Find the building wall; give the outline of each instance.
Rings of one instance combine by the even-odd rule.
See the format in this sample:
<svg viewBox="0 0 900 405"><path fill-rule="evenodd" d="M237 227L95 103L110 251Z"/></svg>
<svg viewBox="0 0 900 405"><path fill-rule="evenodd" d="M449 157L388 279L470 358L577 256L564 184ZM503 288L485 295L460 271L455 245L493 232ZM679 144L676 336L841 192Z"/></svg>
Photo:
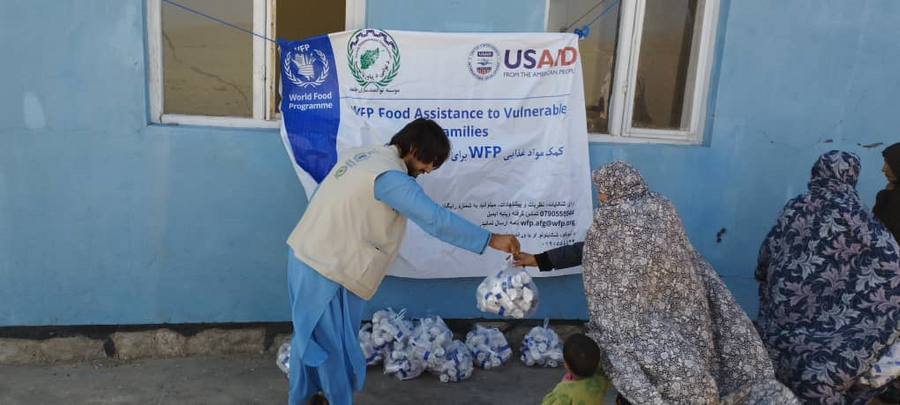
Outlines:
<svg viewBox="0 0 900 405"><path fill-rule="evenodd" d="M895 70L900 64L900 3L893 1L722 1L719 38L705 145L687 147L671 146L591 144L591 159L594 166L613 159L629 159L642 171L650 186L675 202L692 242L721 275L744 309L755 319L759 299L753 275L759 246L788 199L805 191L812 165L819 154L835 149L857 153L863 161L858 190L863 201L871 208L876 194L886 182L880 170L883 163L881 149L900 140L900 118L895 109L900 80ZM716 236L722 229L721 243Z"/></svg>
<svg viewBox="0 0 900 405"><path fill-rule="evenodd" d="M6 56L0 64L0 262L0 326L275 321L288 320L285 239L306 206L305 196L290 166L277 131L148 125L143 1L119 0L34 2L15 0L0 3L0 48ZM614 159L627 159L641 169L651 187L669 197L678 208L692 241L717 269L745 308L754 316L758 299L752 273L759 244L786 199L803 191L815 156L832 148L856 152L864 159L859 191L869 205L882 184L879 144L900 141L895 99L900 87L896 66L900 66L900 3L890 0L860 0L723 1L705 144L686 146L591 144L592 167ZM366 25L387 29L446 31L542 31L545 1L436 1L368 0ZM370 307L407 307L413 316L432 314L451 318L480 317L472 296L479 279L417 280L388 277ZM535 317L587 318L580 276L541 279L542 307Z"/></svg>
<svg viewBox="0 0 900 405"><path fill-rule="evenodd" d="M262 321L288 320L285 239L305 208L305 197L288 160L277 131L148 125L143 1L136 0L48 1L5 1L0 4L0 47L5 56L0 64L0 230L0 325L52 325Z"/></svg>

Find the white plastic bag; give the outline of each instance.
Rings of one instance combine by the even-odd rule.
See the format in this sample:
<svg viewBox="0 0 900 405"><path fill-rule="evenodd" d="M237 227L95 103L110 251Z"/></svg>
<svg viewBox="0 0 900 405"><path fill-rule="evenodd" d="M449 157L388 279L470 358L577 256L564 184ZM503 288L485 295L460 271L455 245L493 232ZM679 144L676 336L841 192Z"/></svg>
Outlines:
<svg viewBox="0 0 900 405"><path fill-rule="evenodd" d="M418 377L426 368L423 362L415 358L411 341L413 334L413 322L404 318L405 310L396 313L390 308L383 310L379 310L373 314L373 325L371 335L373 349L380 347L384 363L384 373L392 375L401 380L406 380Z"/></svg>
<svg viewBox="0 0 900 405"><path fill-rule="evenodd" d="M466 345L471 352L474 364L479 367L485 369L489 369L498 367L505 363L510 357L512 352L503 334L496 328L492 328L488 329L476 324L475 329L469 332L466 337Z"/></svg>
<svg viewBox="0 0 900 405"><path fill-rule="evenodd" d="M291 351L290 344L290 340L282 344L279 348L277 352L276 360L276 364L281 371L287 376L289 375L289 362Z"/></svg>
<svg viewBox="0 0 900 405"><path fill-rule="evenodd" d="M900 373L900 341L895 341L884 353L880 359L865 373L861 376L860 381L863 384L875 388L879 388L895 380Z"/></svg>
<svg viewBox="0 0 900 405"><path fill-rule="evenodd" d="M521 319L532 314L537 310L539 301L539 292L532 278L527 272L506 266L493 275L486 277L478 287L476 291L477 306L481 311L511 318Z"/></svg>
<svg viewBox="0 0 900 405"><path fill-rule="evenodd" d="M372 338L372 331L373 325L370 323L365 323L359 332L358 337L359 343L364 357L368 366L377 365L383 360L384 354L387 349L388 343L383 343L380 345L375 345Z"/></svg>
<svg viewBox="0 0 900 405"><path fill-rule="evenodd" d="M425 369L424 363L416 359L412 356L408 347L400 347L395 343L394 348L384 360L384 374L393 375L400 380L407 380L415 378L422 374Z"/></svg>
<svg viewBox="0 0 900 405"><path fill-rule="evenodd" d="M561 343L557 334L553 329L549 327L549 319L545 319L543 326L538 326L531 329L524 337L521 346L521 354L520 358L527 366L558 367L563 361L563 357Z"/></svg>
<svg viewBox="0 0 900 405"><path fill-rule="evenodd" d="M452 333L440 317L430 318L426 317L418 320L412 334L410 341L411 348L410 350L412 357L416 360L422 362L429 369L434 368L445 354L445 348L452 340Z"/></svg>
<svg viewBox="0 0 900 405"><path fill-rule="evenodd" d="M441 382L458 382L470 378L474 370L474 366L471 353L467 346L460 340L453 340L445 349L445 355L431 371L438 376Z"/></svg>
<svg viewBox="0 0 900 405"><path fill-rule="evenodd" d="M412 323L404 318L405 310L402 310L397 314L390 308L384 310L380 310L374 313L372 321L373 326L371 338L374 347L379 347L389 343L407 341L411 333Z"/></svg>

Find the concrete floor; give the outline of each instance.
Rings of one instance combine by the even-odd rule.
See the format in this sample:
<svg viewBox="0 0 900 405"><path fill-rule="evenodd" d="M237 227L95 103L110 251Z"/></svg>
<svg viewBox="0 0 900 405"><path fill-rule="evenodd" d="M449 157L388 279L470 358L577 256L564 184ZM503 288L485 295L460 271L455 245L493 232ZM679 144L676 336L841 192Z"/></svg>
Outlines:
<svg viewBox="0 0 900 405"><path fill-rule="evenodd" d="M231 355L227 356L203 356L123 362L100 362L47 366L0 366L0 405L38 404L281 404L286 403L287 381L277 368L272 355ZM370 367L364 390L355 395L355 405L398 404L434 405L521 404L538 404L545 394L551 390L564 374L563 368L551 369L528 368L515 358L506 365L494 370L476 370L472 378L460 383L442 383L433 375L425 374L414 380L400 381L384 375L380 367Z"/></svg>

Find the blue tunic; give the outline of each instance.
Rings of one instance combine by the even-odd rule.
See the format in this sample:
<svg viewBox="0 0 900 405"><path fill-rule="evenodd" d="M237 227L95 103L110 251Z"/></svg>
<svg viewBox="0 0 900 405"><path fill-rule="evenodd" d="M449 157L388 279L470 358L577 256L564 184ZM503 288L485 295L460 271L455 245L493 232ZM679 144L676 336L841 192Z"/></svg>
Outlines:
<svg viewBox="0 0 900 405"><path fill-rule="evenodd" d="M366 366L358 341L358 331L366 301L334 282L324 277L299 259L290 250L288 260L289 299L291 304L294 333L291 343L289 404L302 404L317 392L323 391L331 405L352 405L353 388L361 390L364 382ZM399 171L388 171L378 176L375 182L375 197L410 219L431 235L456 246L479 254L483 252L490 238L488 231L467 221L431 200L413 178Z"/></svg>

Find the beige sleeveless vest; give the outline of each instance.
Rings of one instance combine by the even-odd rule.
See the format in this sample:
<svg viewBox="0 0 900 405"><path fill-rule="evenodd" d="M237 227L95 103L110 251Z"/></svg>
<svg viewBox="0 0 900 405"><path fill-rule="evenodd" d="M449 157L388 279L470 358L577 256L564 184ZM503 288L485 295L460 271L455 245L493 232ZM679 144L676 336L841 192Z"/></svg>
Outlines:
<svg viewBox="0 0 900 405"><path fill-rule="evenodd" d="M407 219L386 204L374 198L374 182L377 176L389 170L396 170L406 174L407 169L395 146L376 146L352 149L341 155L332 169L319 186L300 221L287 240L287 244L293 249L295 256L325 277L341 285L363 299L369 300L374 294L397 254L406 229Z"/></svg>

